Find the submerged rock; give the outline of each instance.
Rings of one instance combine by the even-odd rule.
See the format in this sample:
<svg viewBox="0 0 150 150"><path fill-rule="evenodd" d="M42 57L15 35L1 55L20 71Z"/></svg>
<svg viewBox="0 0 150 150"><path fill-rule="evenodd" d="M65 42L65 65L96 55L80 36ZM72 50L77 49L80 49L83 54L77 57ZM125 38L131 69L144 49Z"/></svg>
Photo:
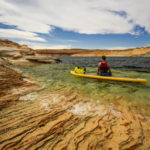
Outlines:
<svg viewBox="0 0 150 150"><path fill-rule="evenodd" d="M26 59L32 62L41 63L57 63L61 62L61 60L55 57L46 57L38 56L34 56L32 57L26 57Z"/></svg>
<svg viewBox="0 0 150 150"><path fill-rule="evenodd" d="M75 149L82 150L94 149L105 150L132 150L130 149L139 150L148 150L150 147L150 132L149 127L150 123L148 119L140 115L131 113L130 111L124 110L120 111L106 105L102 105L91 101L85 100L74 93L70 93L69 95L66 91L64 95L56 93L50 94L44 92L34 101L26 100L19 103L14 107L10 107L9 110L3 110L3 113L1 114L0 135L0 149L8 150L15 149L26 149L30 150L35 149L46 149L50 150L54 149L59 150L77 150Z"/></svg>

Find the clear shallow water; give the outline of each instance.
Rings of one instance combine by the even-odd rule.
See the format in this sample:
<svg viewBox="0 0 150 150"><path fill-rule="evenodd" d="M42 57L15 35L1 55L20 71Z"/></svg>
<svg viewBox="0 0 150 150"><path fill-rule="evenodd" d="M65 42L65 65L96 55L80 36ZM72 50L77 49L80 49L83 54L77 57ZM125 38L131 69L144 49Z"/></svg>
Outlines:
<svg viewBox="0 0 150 150"><path fill-rule="evenodd" d="M46 84L46 88L50 90L68 90L77 92L77 93L89 98L95 101L98 101L102 103L111 103L120 108L120 109L126 107L130 108L132 111L139 112L142 114L146 115L150 115L150 74L148 73L131 71L117 70L112 69L114 77L115 76L126 77L143 78L148 80L147 84L131 83L117 82L103 81L95 79L89 79L77 77L70 75L70 70L73 70L74 66L73 65L59 64L37 64L39 65L25 66L17 66L22 72L38 79L42 84ZM95 74L97 69L97 67L87 67L87 72Z"/></svg>

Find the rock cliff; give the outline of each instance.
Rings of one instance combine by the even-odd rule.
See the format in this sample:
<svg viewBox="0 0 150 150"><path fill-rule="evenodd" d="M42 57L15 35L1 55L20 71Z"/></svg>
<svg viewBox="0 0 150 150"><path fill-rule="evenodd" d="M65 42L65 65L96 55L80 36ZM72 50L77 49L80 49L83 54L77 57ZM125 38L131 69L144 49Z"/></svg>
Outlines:
<svg viewBox="0 0 150 150"><path fill-rule="evenodd" d="M23 56L30 55L34 55L34 53L33 49L30 48L26 45L21 45L15 42L14 42L7 40L0 40L0 56L5 57L9 57L18 58L18 56L22 57Z"/></svg>
<svg viewBox="0 0 150 150"><path fill-rule="evenodd" d="M34 50L26 45L21 45L15 42L14 42L7 40L0 40L0 56L6 56L6 57L10 56L14 58L15 59L19 58L23 56L27 56L31 55L32 56L38 55L40 57L45 55L54 56L100 56L104 55L109 56L150 56L150 47L144 47L138 48L138 47L133 49L119 50L102 50L98 49L94 50L84 49L47 49L40 49Z"/></svg>
<svg viewBox="0 0 150 150"><path fill-rule="evenodd" d="M61 61L57 58L52 57L42 56L41 55L37 56L35 50L34 51L31 47L30 49L27 45L21 45L15 42L14 42L7 40L0 40L0 57L3 57L8 58L11 63L16 64L31 64L31 62L34 63L56 63Z"/></svg>
<svg viewBox="0 0 150 150"><path fill-rule="evenodd" d="M60 56L100 56L104 55L109 56L150 56L150 47L142 47L140 48L131 49L121 50L95 50L79 49L68 49L58 50L42 49L36 50L36 53L42 55Z"/></svg>

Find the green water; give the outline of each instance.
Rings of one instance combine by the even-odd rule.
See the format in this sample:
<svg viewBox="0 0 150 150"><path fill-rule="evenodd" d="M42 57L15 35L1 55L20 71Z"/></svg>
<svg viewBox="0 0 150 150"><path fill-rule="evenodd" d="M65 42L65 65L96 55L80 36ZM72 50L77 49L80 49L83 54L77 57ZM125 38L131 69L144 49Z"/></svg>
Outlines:
<svg viewBox="0 0 150 150"><path fill-rule="evenodd" d="M133 111L137 111L145 115L150 115L150 74L148 73L144 73L132 71L112 70L113 72L113 76L124 77L144 78L148 80L148 82L144 84L138 83L113 82L109 81L103 81L95 79L89 79L77 77L70 75L70 70L73 70L74 66L70 65L58 64L37 64L39 65L23 66L17 66L22 72L26 74L36 78L43 84L45 84L47 89L52 90L57 90L64 89L64 90L68 89L77 92L77 93L92 99L93 100L98 101L102 103L111 103L120 108L125 107L127 107L133 110ZM96 67L87 67L87 73L91 73L95 74L97 69Z"/></svg>

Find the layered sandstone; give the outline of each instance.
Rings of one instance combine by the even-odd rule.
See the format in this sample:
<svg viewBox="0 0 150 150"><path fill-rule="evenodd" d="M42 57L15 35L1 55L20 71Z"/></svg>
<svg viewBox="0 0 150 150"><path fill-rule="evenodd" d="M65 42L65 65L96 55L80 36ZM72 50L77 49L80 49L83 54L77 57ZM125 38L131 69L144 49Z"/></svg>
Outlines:
<svg viewBox="0 0 150 150"><path fill-rule="evenodd" d="M33 49L30 48L26 45L21 45L15 42L14 42L7 40L0 40L0 56L3 57L13 57L15 59L19 58L23 56L29 55L33 55L35 54L33 50Z"/></svg>
<svg viewBox="0 0 150 150"><path fill-rule="evenodd" d="M36 50L36 53L42 55L60 56L100 56L104 55L109 56L150 56L150 47L143 47L139 48L132 49L120 50L95 50L79 49L65 49L59 50L61 49L57 50L47 49L42 49Z"/></svg>
<svg viewBox="0 0 150 150"><path fill-rule="evenodd" d="M14 42L7 40L0 40L0 57L4 57L8 59L9 59L9 60L12 64L23 65L21 64L28 65L34 63L57 63L61 61L57 58L53 57L42 56L38 56L36 55L34 50L31 48L30 48L26 45L21 45L15 42Z"/></svg>
<svg viewBox="0 0 150 150"><path fill-rule="evenodd" d="M1 38L0 43L0 47L7 47L20 48L21 46L21 45L15 42L13 42L9 40L5 39L7 40L2 40Z"/></svg>
<svg viewBox="0 0 150 150"><path fill-rule="evenodd" d="M22 75L13 69L11 68L14 67L10 65L6 60L0 59L0 110L4 109L4 108L12 105L17 103L20 97L26 94L34 92L37 88L37 85L31 82L29 82L27 81L25 76Z"/></svg>
<svg viewBox="0 0 150 150"><path fill-rule="evenodd" d="M57 63L61 62L60 59L59 59L55 57L39 56L29 56L24 58L27 58L25 59L31 62L40 63L50 64L53 63Z"/></svg>
<svg viewBox="0 0 150 150"><path fill-rule="evenodd" d="M98 49L94 50L84 49L40 49L34 50L26 45L21 45L15 42L14 42L7 40L0 40L0 56L6 56L6 57L10 56L14 58L15 59L17 59L23 56L29 56L27 55L37 56L37 54L40 58L42 55L57 56L100 56L104 55L109 56L150 56L150 47L144 47L131 49L119 50L104 50Z"/></svg>
<svg viewBox="0 0 150 150"><path fill-rule="evenodd" d="M118 110L111 105L103 105L89 100L69 91L64 91L66 92L59 91L59 95L57 92L50 93L44 92L38 96L34 101L29 98L25 101L24 100L19 103L14 107L7 109L1 113L0 136L0 149L7 150L17 149L26 150L24 149L30 150L37 149L46 150L89 150L93 149L102 150L150 150L150 131L149 126L150 124L149 119L141 115L132 113L130 110Z"/></svg>

